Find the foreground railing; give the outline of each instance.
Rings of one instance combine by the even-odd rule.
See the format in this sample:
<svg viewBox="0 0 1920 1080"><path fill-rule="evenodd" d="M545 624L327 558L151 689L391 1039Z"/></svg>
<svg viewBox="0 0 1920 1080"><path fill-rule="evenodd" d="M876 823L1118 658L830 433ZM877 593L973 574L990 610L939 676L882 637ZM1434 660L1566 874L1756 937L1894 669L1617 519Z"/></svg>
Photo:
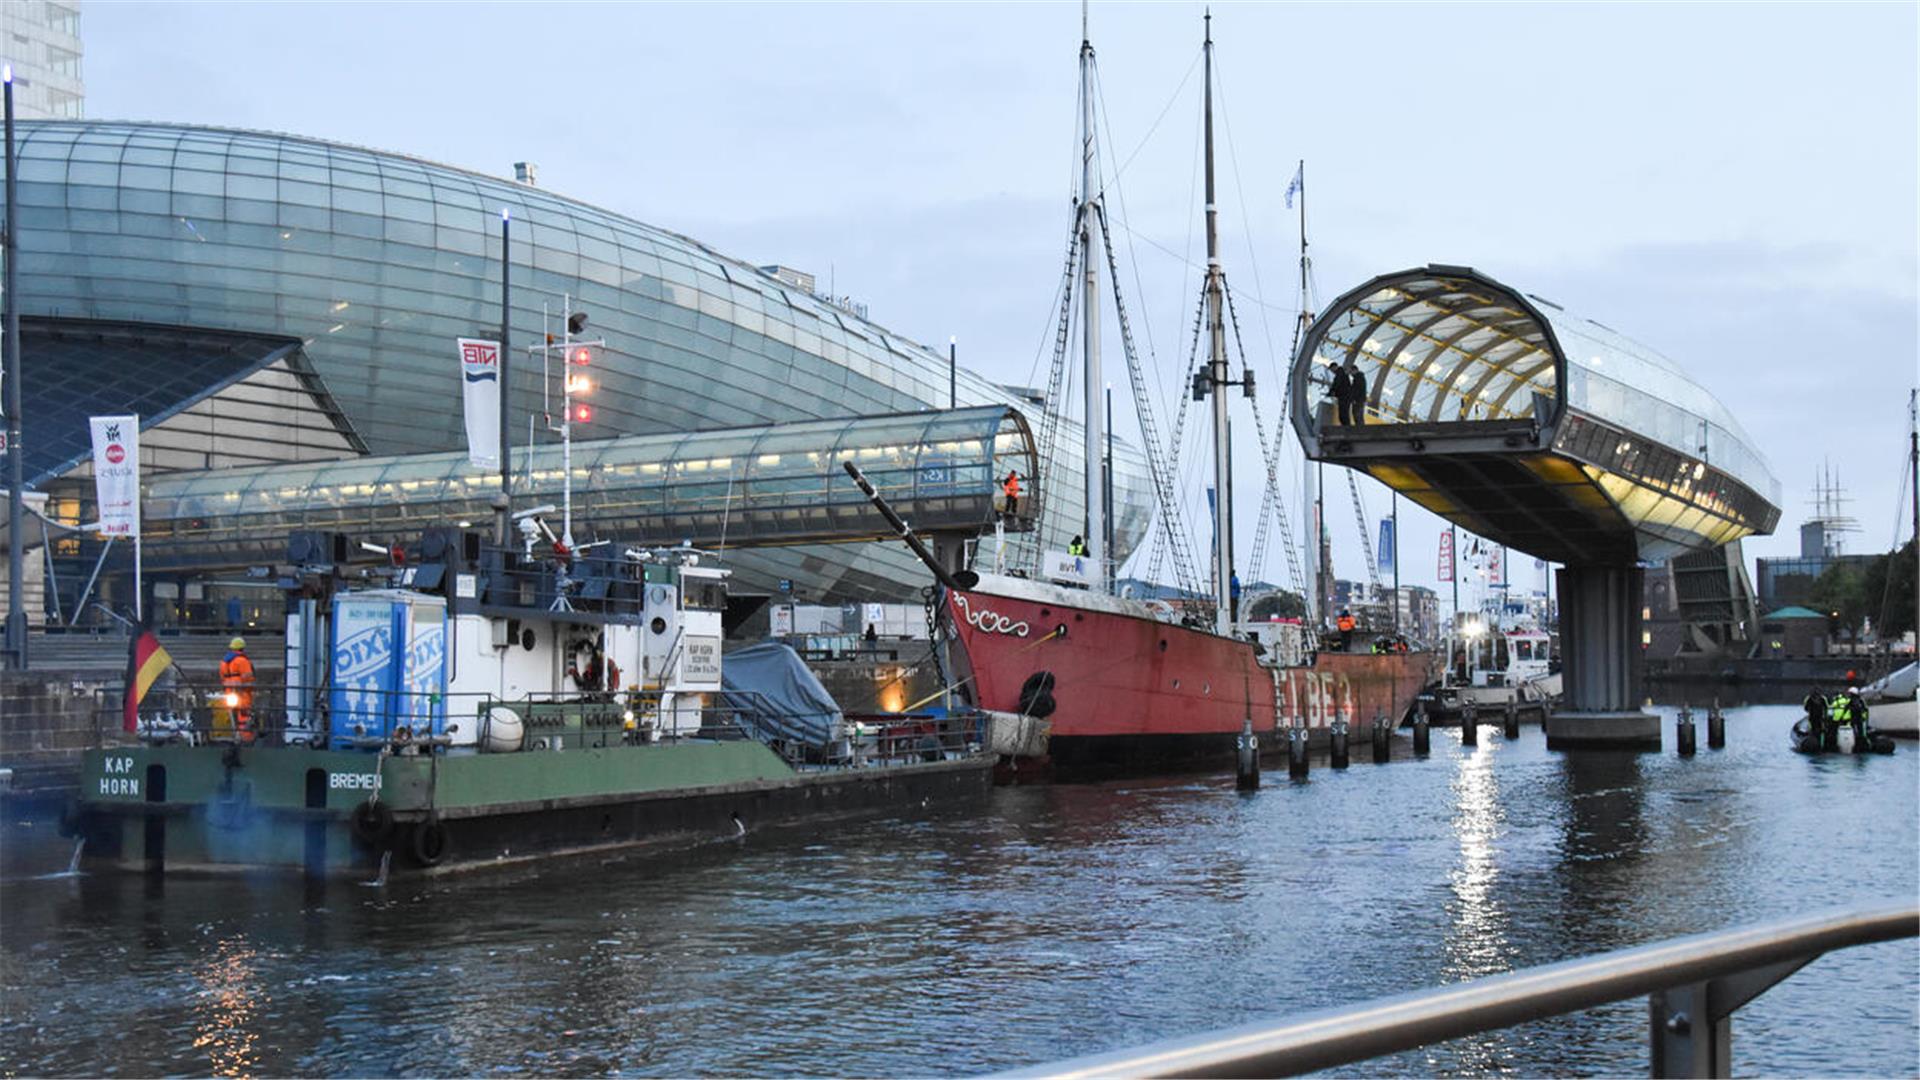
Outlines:
<svg viewBox="0 0 1920 1080"><path fill-rule="evenodd" d="M1283 1022L1255 1024L1120 1052L1090 1056L1016 1072L1015 1076L1078 1077L1182 1076L1225 1077L1292 1075L1347 1064L1648 994L1652 1076L1731 1076L1731 1017L1734 1011L1824 953L1842 948L1920 935L1920 906L1908 903L1888 906L1852 906L1815 915L1690 936L1315 1013Z"/></svg>

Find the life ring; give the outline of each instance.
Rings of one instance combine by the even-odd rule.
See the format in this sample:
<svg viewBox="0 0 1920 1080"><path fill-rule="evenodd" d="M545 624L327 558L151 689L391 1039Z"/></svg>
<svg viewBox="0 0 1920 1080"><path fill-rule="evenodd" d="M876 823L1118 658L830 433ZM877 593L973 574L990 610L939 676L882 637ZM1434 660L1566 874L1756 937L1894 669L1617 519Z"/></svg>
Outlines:
<svg viewBox="0 0 1920 1080"><path fill-rule="evenodd" d="M382 801L368 800L356 804L351 814L350 825L353 835L366 844L377 846L385 842L392 832L394 821L391 809Z"/></svg>
<svg viewBox="0 0 1920 1080"><path fill-rule="evenodd" d="M407 847L409 856L419 867L428 868L438 865L450 851L450 834L446 825L437 818L431 818L414 825L409 835Z"/></svg>
<svg viewBox="0 0 1920 1080"><path fill-rule="evenodd" d="M1057 706L1052 692L1056 684L1055 676L1049 670L1032 673L1023 684L1018 699L1020 714L1043 719L1051 715Z"/></svg>

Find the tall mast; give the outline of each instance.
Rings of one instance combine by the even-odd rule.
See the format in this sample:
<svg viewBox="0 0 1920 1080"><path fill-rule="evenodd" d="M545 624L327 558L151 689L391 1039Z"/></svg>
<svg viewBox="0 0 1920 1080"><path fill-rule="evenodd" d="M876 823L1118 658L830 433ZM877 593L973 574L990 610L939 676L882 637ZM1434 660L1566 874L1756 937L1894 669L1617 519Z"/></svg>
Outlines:
<svg viewBox="0 0 1920 1080"><path fill-rule="evenodd" d="M1224 389L1230 382L1225 348L1223 286L1223 275L1218 245L1215 181L1211 69L1212 43L1208 11L1204 46L1205 214L1208 263L1205 289L1209 328L1209 363L1211 376L1216 492L1215 519L1214 585L1217 633L1231 634L1232 524L1232 501L1228 403Z"/></svg>
<svg viewBox="0 0 1920 1080"><path fill-rule="evenodd" d="M1096 182L1098 169L1093 80L1094 53L1088 30L1087 3L1083 0L1083 39L1080 51L1080 76L1082 168L1078 210L1079 257L1084 271L1082 302L1083 357L1084 477L1083 503L1085 510L1080 536L1089 551L1093 578L1105 584L1104 564L1111 554L1104 549L1105 525L1104 426L1099 329L1099 274L1093 233L1098 224Z"/></svg>

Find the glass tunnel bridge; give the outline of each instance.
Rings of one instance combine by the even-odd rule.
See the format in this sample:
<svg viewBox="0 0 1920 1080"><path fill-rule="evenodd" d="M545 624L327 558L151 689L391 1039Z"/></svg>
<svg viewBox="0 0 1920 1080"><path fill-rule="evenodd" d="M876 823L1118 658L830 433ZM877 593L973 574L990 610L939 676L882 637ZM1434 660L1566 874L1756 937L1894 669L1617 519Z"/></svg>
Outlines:
<svg viewBox="0 0 1920 1080"><path fill-rule="evenodd" d="M1494 542L1564 565L1630 567L1772 531L1779 519L1780 487L1763 456L1727 410L1674 362L1608 328L1465 267L1432 265L1378 276L1338 297L1308 327L1291 367L1292 421L1310 459L1358 468L1437 515ZM1364 413L1359 424L1341 424L1328 392L1335 368L1350 363L1366 380Z"/></svg>
<svg viewBox="0 0 1920 1080"><path fill-rule="evenodd" d="M1038 456L1030 426L1017 409L991 406L577 441L572 450L574 531L581 544L604 538L630 544L755 547L889 540L895 532L840 468L843 459L855 462L916 532L976 535L994 527L1000 479L1013 469L1031 486ZM145 482L143 534L148 572L284 561L289 533L328 530L383 543L415 536L428 527L491 522L499 470L477 468L463 451L164 474ZM562 447L558 442L514 449L514 510L553 504L545 518L557 534L564 477ZM1010 531L1030 529L1030 516L1006 519Z"/></svg>

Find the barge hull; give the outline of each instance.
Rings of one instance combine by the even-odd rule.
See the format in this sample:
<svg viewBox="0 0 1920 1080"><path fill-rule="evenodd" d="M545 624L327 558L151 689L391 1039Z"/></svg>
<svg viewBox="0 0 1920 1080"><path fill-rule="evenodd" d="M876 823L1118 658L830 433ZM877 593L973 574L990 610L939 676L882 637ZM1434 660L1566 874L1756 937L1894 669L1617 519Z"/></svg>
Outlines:
<svg viewBox="0 0 1920 1080"><path fill-rule="evenodd" d="M173 873L261 870L372 876L388 852L395 872L436 872L575 852L641 846L677 846L723 839L768 828L814 826L854 817L966 804L985 795L991 785L991 761L979 758L796 772L764 745L749 741L691 742L673 745L621 746L556 753L391 756L328 750L158 746L89 751L83 758L80 795L71 821L89 865ZM379 812L365 809L377 788Z"/></svg>

